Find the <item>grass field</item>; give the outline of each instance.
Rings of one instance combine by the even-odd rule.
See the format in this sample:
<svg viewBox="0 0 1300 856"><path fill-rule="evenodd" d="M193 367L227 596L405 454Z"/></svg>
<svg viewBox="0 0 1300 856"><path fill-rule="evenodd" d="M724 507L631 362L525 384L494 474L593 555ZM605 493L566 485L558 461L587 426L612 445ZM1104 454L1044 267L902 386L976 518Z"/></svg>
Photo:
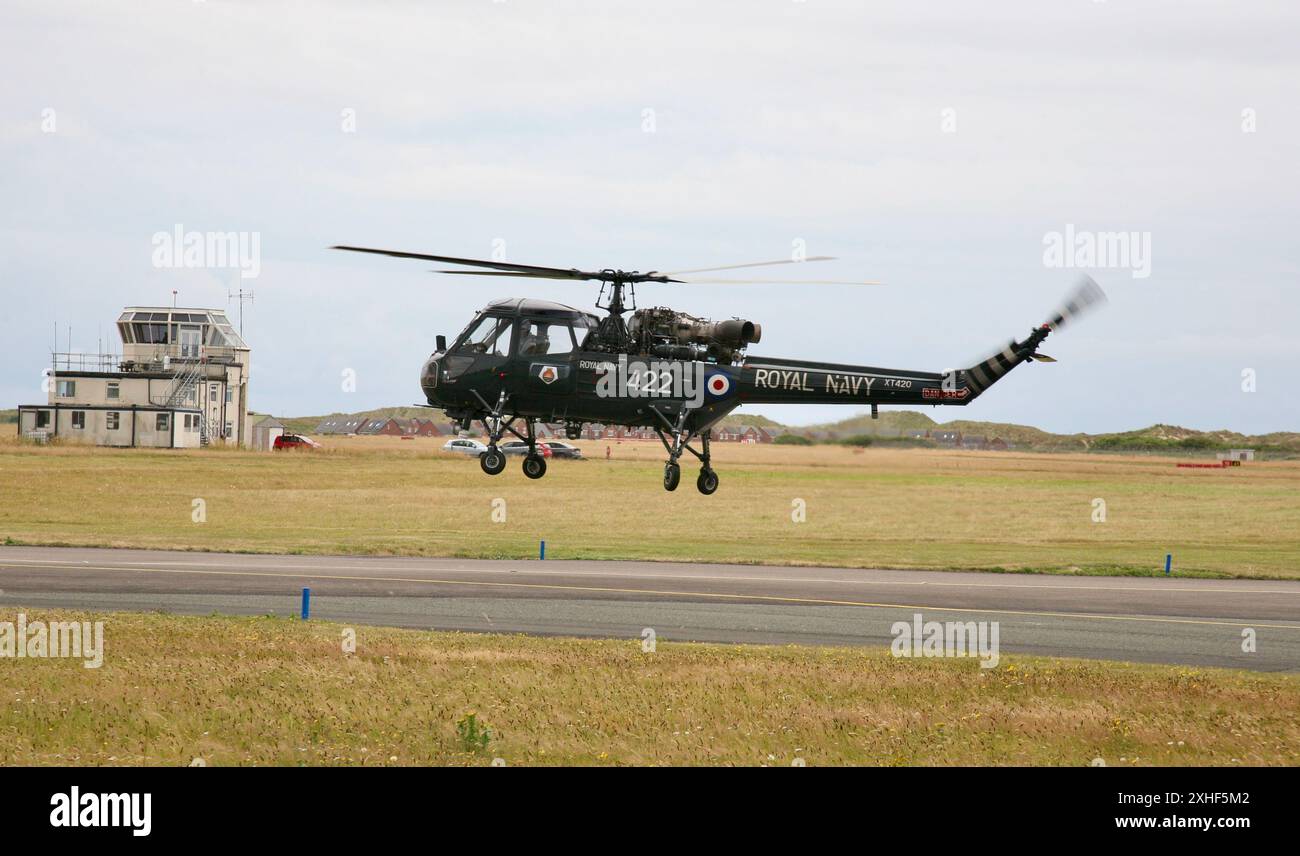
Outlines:
<svg viewBox="0 0 1300 856"><path fill-rule="evenodd" d="M646 654L639 640L595 641L357 628L355 653L343 653L343 626L268 618L208 618L121 614L97 615L26 610L30 620L105 620L103 667L86 670L80 660L11 660L0 671L0 764L96 765L100 764L329 765L490 764L496 757L511 765L565 764L926 765L1003 764L1088 765L1100 757L1108 766L1300 764L1300 677L1006 656L995 670L980 669L974 660L898 660L881 651L662 643ZM465 723L470 712L490 736L475 743Z"/></svg>
<svg viewBox="0 0 1300 856"><path fill-rule="evenodd" d="M0 442L0 542L273 552L491 557L533 557L544 537L549 557L663 559L887 567L1144 574L1160 572L1168 552L1178 574L1300 578L1300 462L1261 462L1230 469L1178 469L1171 458L715 444L721 488L712 498L698 495L690 466L675 494L660 487L663 452L657 443L584 443L590 461L554 461L543 481L528 481L513 458L504 474L488 478L473 460L439 452L442 439L327 438L320 453L260 453L230 450L122 450ZM203 500L207 522L193 523L194 500ZM1105 522L1093 522L1097 499L1105 502ZM799 503L807 510L804 523L791 519ZM505 522L492 519L504 499Z"/></svg>

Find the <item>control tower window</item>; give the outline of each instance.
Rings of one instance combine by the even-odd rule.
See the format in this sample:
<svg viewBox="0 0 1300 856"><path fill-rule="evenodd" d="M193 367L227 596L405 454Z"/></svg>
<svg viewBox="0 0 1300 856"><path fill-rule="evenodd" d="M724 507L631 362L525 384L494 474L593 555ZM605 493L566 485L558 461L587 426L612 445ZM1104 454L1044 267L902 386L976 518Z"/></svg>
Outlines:
<svg viewBox="0 0 1300 856"><path fill-rule="evenodd" d="M132 326L134 335L134 341L143 344L167 344L169 340L168 323L147 323L133 322Z"/></svg>

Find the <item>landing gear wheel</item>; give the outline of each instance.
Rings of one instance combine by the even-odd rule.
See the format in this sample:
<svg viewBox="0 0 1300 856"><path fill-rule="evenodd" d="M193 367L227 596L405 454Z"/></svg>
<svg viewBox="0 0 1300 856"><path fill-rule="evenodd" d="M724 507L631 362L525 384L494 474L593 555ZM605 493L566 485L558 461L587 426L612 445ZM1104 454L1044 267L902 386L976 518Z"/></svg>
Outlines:
<svg viewBox="0 0 1300 856"><path fill-rule="evenodd" d="M539 455L528 455L523 460L522 466L524 474L531 479L539 479L545 475L547 467L545 459Z"/></svg>
<svg viewBox="0 0 1300 856"><path fill-rule="evenodd" d="M674 462L669 462L665 464L664 470L663 485L666 491L673 491L679 486L681 472L678 464Z"/></svg>
<svg viewBox="0 0 1300 856"><path fill-rule="evenodd" d="M479 458L481 467L485 473L492 475L496 475L500 473L504 470L506 463L505 455L494 445L490 445L486 451L480 454Z"/></svg>
<svg viewBox="0 0 1300 856"><path fill-rule="evenodd" d="M717 473L709 468L702 468L697 481L697 487L700 492L705 495L711 495L717 490L719 483L719 479Z"/></svg>

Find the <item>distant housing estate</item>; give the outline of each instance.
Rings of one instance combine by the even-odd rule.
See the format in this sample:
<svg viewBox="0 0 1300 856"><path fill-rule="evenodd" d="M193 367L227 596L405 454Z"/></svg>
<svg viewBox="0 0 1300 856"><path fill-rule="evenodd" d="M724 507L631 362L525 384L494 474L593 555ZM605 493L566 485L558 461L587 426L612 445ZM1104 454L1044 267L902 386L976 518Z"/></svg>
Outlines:
<svg viewBox="0 0 1300 856"><path fill-rule="evenodd" d="M456 432L454 423L438 423L431 419L387 417L370 418L358 417L337 417L324 420L317 427L315 433L322 435L354 435L415 436L454 436Z"/></svg>

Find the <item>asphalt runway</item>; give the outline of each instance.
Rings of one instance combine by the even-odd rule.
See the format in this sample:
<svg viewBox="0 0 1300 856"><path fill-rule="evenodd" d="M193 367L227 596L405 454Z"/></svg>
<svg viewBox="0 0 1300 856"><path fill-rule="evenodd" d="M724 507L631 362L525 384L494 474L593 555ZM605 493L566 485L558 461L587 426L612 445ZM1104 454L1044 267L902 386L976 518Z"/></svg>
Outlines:
<svg viewBox="0 0 1300 856"><path fill-rule="evenodd" d="M778 644L890 646L895 621L998 621L1000 652L1240 668L1263 671L1300 671L1300 582L1054 576L636 562L434 559L223 554L108 549L0 547L0 620L17 607L245 614L297 615L303 587L312 589L312 617L349 623L424 628L638 639L646 627L654 630L657 640ZM1243 651L1243 638L1253 631L1255 651Z"/></svg>

